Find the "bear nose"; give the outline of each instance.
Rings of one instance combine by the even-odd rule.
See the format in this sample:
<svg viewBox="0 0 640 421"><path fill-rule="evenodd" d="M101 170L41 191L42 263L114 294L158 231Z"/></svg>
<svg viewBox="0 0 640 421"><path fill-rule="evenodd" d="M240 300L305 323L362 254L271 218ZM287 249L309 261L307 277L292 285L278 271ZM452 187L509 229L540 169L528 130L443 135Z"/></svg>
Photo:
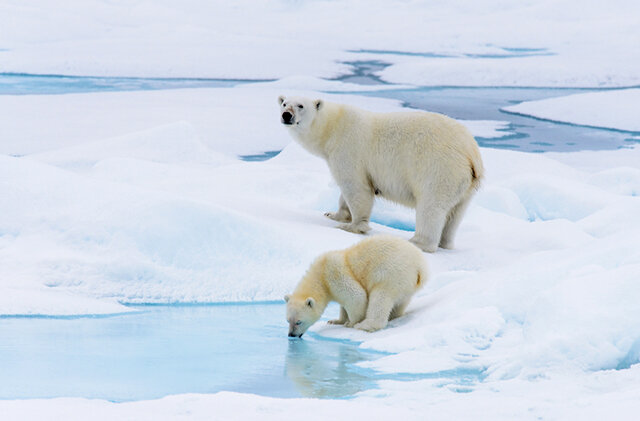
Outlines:
<svg viewBox="0 0 640 421"><path fill-rule="evenodd" d="M293 333L294 332L289 332L288 337L296 337L298 336Z"/></svg>
<svg viewBox="0 0 640 421"><path fill-rule="evenodd" d="M286 124L292 124L292 120L291 122L293 115L289 112L287 111L282 114L283 123Z"/></svg>

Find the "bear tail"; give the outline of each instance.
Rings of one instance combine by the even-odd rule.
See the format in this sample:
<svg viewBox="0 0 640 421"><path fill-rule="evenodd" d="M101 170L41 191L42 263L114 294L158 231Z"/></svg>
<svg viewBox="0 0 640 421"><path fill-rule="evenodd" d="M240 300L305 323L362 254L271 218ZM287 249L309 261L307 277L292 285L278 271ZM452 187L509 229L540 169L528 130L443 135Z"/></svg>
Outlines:
<svg viewBox="0 0 640 421"><path fill-rule="evenodd" d="M417 275L416 284L416 289L419 289L423 287L427 280L428 276L428 272L426 262L419 267Z"/></svg>
<svg viewBox="0 0 640 421"><path fill-rule="evenodd" d="M474 190L478 190L484 177L484 168L481 156L478 149L476 147L475 153L469 159L470 168L471 174L471 186Z"/></svg>

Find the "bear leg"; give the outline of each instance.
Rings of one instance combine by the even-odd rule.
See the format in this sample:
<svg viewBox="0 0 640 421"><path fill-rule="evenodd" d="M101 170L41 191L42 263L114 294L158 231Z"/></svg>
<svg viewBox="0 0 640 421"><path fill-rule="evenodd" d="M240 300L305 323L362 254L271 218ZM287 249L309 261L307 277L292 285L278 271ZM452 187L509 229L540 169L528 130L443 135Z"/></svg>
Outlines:
<svg viewBox="0 0 640 421"><path fill-rule="evenodd" d="M452 249L454 246L454 240L455 234L470 201L472 196L472 192L468 192L464 198L450 210L447 219L447 221L443 229L439 246L446 249Z"/></svg>
<svg viewBox="0 0 640 421"><path fill-rule="evenodd" d="M359 188L351 188L343 189L343 196L351 214L351 223L338 225L338 228L351 232L359 234L364 234L370 230L369 221L370 216L374 201L374 194L365 187Z"/></svg>
<svg viewBox="0 0 640 421"><path fill-rule="evenodd" d="M410 301L411 297L408 298L403 300L394 306L389 316L389 320L392 320L396 318L400 317L404 314L405 310L408 305Z"/></svg>
<svg viewBox="0 0 640 421"><path fill-rule="evenodd" d="M416 230L414 236L409 240L425 252L433 253L437 250L440 240L447 218L448 210L442 209L441 204L439 205L430 200L425 200L418 202L416 209Z"/></svg>
<svg viewBox="0 0 640 421"><path fill-rule="evenodd" d="M346 315L344 326L351 327L365 318L368 300L367 293L361 285L356 280L349 278L345 278L343 288L334 292L335 296L335 300L339 302ZM344 318L343 317L342 309L340 319Z"/></svg>
<svg viewBox="0 0 640 421"><path fill-rule="evenodd" d="M361 322L354 325L353 328L371 332L382 329L387 325L391 311L394 305L394 302L389 292L382 288L377 288L371 291L365 319Z"/></svg>
<svg viewBox="0 0 640 421"><path fill-rule="evenodd" d="M340 222L351 222L352 218L351 213L347 204L342 195L340 195L339 202L339 208L337 212L326 212L324 215L333 220Z"/></svg>

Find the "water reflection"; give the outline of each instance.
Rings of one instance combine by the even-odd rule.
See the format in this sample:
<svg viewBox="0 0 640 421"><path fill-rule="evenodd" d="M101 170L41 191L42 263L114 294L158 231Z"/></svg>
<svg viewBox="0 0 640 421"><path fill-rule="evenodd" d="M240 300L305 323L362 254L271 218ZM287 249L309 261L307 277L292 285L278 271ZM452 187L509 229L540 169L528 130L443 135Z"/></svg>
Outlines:
<svg viewBox="0 0 640 421"><path fill-rule="evenodd" d="M363 352L351 343L324 340L316 341L293 339L289 341L285 364L285 370L288 377L293 383L298 392L304 397L325 398L337 398L346 397L375 386L375 382L372 377L365 369L358 368L355 364L364 361L374 359L377 354Z"/></svg>

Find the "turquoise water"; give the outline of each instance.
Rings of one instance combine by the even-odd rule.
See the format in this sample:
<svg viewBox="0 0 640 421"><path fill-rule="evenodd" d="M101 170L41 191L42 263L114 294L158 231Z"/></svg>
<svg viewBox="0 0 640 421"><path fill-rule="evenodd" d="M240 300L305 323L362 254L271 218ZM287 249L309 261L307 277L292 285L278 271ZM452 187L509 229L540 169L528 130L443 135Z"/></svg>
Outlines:
<svg viewBox="0 0 640 421"><path fill-rule="evenodd" d="M361 362L373 360L389 354L363 350L354 342L324 337L311 331L302 338L288 339L284 303L254 303L249 304L178 305L148 305L130 306L135 312L110 316L64 317L0 317L0 399L17 399L71 397L97 398L117 402L151 399L182 393L210 393L230 391L278 397L348 398L361 391L376 388L379 380L413 381L423 379L440 379L440 385L456 392L469 392L486 377L482 369L464 368L420 374L406 373L384 374L357 366ZM338 305L331 304L320 323L338 316Z"/></svg>
<svg viewBox="0 0 640 421"><path fill-rule="evenodd" d="M243 155L238 156L241 160L251 162L264 161L272 158L279 154L282 150L275 150L273 151L266 151L262 153L257 154Z"/></svg>
<svg viewBox="0 0 640 421"><path fill-rule="evenodd" d="M52 318L48 317L0 317L0 399L71 397L99 398L117 402L155 398L178 393L213 393L224 390L280 397L342 398L375 386L376 373L356 367L357 362L378 358L382 354L360 351L356 343L326 339L311 333L300 339L288 339L284 304L232 305L134 306L136 313L105 317ZM337 317L337 306L327 313Z"/></svg>
<svg viewBox="0 0 640 421"><path fill-rule="evenodd" d="M538 153L553 151L564 152L586 150L601 150L625 148L638 143L640 139L640 133L576 125L529 117L503 111L504 107L522 102L603 90L602 89L518 87L461 87L451 86L429 87L415 87L404 89L388 89L390 85L375 74L390 64L380 60L344 62L352 67L352 72L336 79L345 82L367 85L384 85L385 89L356 93L361 95L399 100L407 107L446 114L456 119L471 120L493 120L504 121L509 123L504 136L497 138L476 137L479 144L486 147ZM544 49L538 48L511 48L501 47L505 54L490 58L502 59L515 56L544 55L553 54ZM446 56L429 53L411 53L396 51L361 50L356 52L396 55L410 55L437 58Z"/></svg>
<svg viewBox="0 0 640 421"><path fill-rule="evenodd" d="M623 148L638 143L639 133L589 127L533 118L503 111L503 107L523 102L593 91L581 89L535 88L500 88L492 87L480 88L458 87L423 87L419 88L369 92L365 95L401 100L408 107L442 113L458 119L469 120L494 120L505 121L509 124L504 136L499 138L491 138L475 137L479 144L485 147L516 150L526 152L542 152L555 151L562 152L586 150L602 150Z"/></svg>
<svg viewBox="0 0 640 421"><path fill-rule="evenodd" d="M454 54L427 52L412 52L393 50L379 50L371 49L351 50L352 53L364 53L380 55L391 55L430 58L443 58L458 57L473 58L500 59L520 57L541 56L548 56L556 54L545 48L531 48L525 47L519 48L495 46L488 45L497 51L494 53L466 53Z"/></svg>
<svg viewBox="0 0 640 421"><path fill-rule="evenodd" d="M263 80L219 79L195 78L152 78L118 77L73 76L57 75L44 75L13 73L0 73L0 95L55 94L119 91L152 90L167 89L190 88L225 87L232 87L242 83L265 81Z"/></svg>

